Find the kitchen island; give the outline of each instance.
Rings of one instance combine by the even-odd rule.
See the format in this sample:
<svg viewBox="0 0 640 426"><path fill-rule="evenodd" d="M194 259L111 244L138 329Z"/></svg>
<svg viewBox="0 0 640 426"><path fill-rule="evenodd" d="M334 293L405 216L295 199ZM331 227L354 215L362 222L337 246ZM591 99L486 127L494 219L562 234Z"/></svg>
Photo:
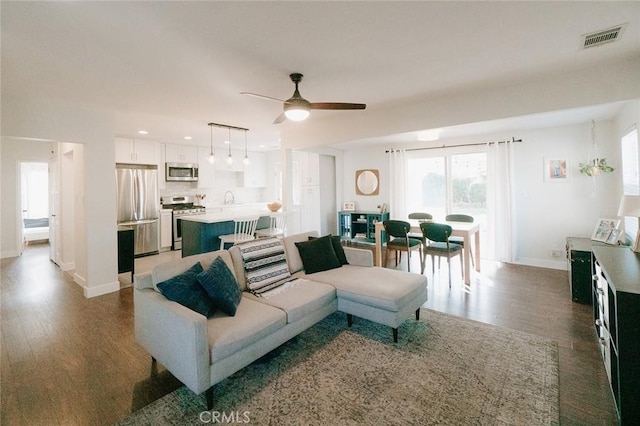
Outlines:
<svg viewBox="0 0 640 426"><path fill-rule="evenodd" d="M194 215L181 218L182 250L182 257L218 250L220 247L219 235L234 234L234 219L241 217L256 216L260 217L258 224L257 229L269 228L271 212L264 210L240 215L224 213L209 213L202 215Z"/></svg>

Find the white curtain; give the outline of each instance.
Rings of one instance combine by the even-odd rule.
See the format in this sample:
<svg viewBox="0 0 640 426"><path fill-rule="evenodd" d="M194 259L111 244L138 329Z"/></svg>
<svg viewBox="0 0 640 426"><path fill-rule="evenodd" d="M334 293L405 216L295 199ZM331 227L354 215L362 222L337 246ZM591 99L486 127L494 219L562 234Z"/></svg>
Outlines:
<svg viewBox="0 0 640 426"><path fill-rule="evenodd" d="M400 149L398 150L392 150L389 154L390 168L390 196L389 207L390 217L396 219L406 219L407 215L406 210L406 187L407 177L406 154L404 149Z"/></svg>
<svg viewBox="0 0 640 426"><path fill-rule="evenodd" d="M487 192L488 227L490 255L493 259L506 262L515 262L517 255L516 220L514 165L513 159L515 142L506 142L502 143L489 143L487 153L487 179L488 183Z"/></svg>

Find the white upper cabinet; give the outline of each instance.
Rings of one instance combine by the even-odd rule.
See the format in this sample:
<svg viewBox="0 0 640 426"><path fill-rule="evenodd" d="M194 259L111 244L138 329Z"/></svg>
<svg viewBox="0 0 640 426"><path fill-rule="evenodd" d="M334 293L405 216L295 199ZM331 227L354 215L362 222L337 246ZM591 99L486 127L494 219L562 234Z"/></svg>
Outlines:
<svg viewBox="0 0 640 426"><path fill-rule="evenodd" d="M115 143L115 158L117 163L151 164L156 166L158 163L158 144L153 141L142 140L130 138L123 138L117 137Z"/></svg>
<svg viewBox="0 0 640 426"><path fill-rule="evenodd" d="M175 144L165 144L165 156L166 162L177 163L198 163L198 146Z"/></svg>
<svg viewBox="0 0 640 426"><path fill-rule="evenodd" d="M213 164L209 163L210 148L208 147L198 146L197 148L199 169L198 188L213 188L215 184L215 163ZM216 162L222 160L217 155Z"/></svg>
<svg viewBox="0 0 640 426"><path fill-rule="evenodd" d="M298 162L302 180L301 183L303 186L316 185L320 185L319 160L319 154L297 151L294 154L293 160Z"/></svg>

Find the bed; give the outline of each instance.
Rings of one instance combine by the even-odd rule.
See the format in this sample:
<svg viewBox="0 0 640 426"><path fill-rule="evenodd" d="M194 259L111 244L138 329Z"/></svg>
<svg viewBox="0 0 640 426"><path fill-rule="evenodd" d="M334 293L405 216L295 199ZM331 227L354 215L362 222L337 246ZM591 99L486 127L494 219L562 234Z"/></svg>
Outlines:
<svg viewBox="0 0 640 426"><path fill-rule="evenodd" d="M34 241L47 240L49 239L49 218L37 218L35 219L24 219L24 226L23 230L24 240L27 243Z"/></svg>

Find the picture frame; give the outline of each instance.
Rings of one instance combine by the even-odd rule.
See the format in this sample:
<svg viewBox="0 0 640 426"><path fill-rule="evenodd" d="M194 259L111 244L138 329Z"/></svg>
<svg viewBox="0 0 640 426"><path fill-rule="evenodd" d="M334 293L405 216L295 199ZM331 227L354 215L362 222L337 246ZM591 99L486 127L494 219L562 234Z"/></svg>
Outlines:
<svg viewBox="0 0 640 426"><path fill-rule="evenodd" d="M351 201L347 201L343 203L343 211L355 211L355 202Z"/></svg>
<svg viewBox="0 0 640 426"><path fill-rule="evenodd" d="M606 241L607 244L613 245L617 245L620 234L620 230L616 229L614 229Z"/></svg>
<svg viewBox="0 0 640 426"><path fill-rule="evenodd" d="M617 231L620 221L619 219L603 218L599 218L597 223L592 233L591 240L606 243L609 239L613 231ZM616 238L617 241L617 235Z"/></svg>
<svg viewBox="0 0 640 426"><path fill-rule="evenodd" d="M571 181L570 160L564 157L544 157L543 162L543 174L545 182L556 183L561 183Z"/></svg>

